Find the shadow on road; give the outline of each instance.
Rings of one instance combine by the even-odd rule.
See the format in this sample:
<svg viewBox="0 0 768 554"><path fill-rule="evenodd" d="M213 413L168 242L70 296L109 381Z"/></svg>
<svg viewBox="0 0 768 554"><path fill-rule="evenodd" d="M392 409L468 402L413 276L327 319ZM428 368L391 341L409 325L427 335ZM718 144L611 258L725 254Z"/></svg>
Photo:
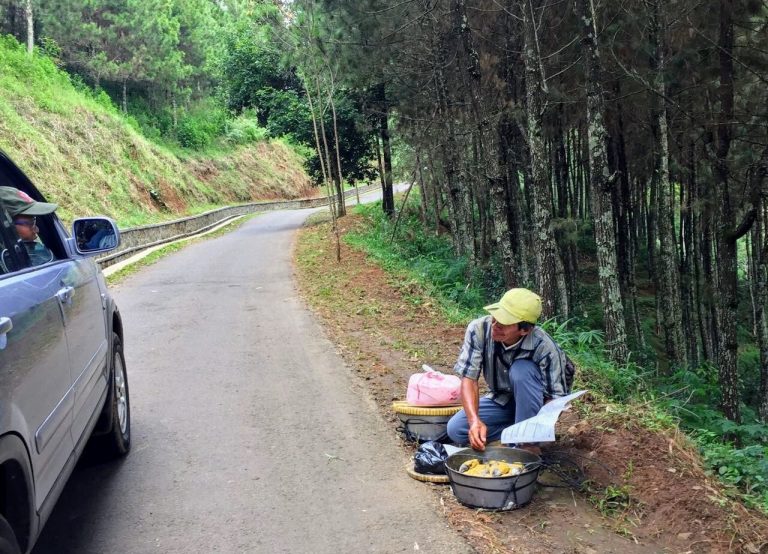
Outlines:
<svg viewBox="0 0 768 554"><path fill-rule="evenodd" d="M102 454L89 444L71 476L31 554L86 554L99 552L98 546L93 544L93 523L102 518L106 510L101 510L111 502L120 501L122 495L115 491L117 478L123 467L124 460L105 460Z"/></svg>

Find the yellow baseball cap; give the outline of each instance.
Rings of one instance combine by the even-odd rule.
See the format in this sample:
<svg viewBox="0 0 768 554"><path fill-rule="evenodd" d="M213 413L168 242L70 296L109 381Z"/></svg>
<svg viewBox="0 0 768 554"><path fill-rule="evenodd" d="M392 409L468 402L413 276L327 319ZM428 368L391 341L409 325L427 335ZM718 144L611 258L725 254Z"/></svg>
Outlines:
<svg viewBox="0 0 768 554"><path fill-rule="evenodd" d="M527 289L521 288L515 288L507 291L498 302L484 307L496 320L503 325L509 325L521 322L536 323L542 311L542 300L538 295Z"/></svg>

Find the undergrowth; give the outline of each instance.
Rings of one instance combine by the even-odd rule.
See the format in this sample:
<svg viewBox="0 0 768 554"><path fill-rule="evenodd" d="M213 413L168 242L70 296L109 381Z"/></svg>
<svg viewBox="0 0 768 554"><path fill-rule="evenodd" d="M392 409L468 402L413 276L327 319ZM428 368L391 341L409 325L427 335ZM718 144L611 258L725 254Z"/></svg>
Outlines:
<svg viewBox="0 0 768 554"><path fill-rule="evenodd" d="M728 485L729 494L739 497L745 504L768 513L768 446L768 426L759 423L754 412L745 406L743 410L745 423L740 425L726 419L716 408L719 396L715 368L709 367L679 371L670 375L660 373L657 367L643 359L619 365L609 360L605 352L603 332L582 327L576 319L563 322L549 320L541 324L577 363L576 386L587 388L594 395L628 417L639 418L645 427L658 430L681 427L698 447L706 467ZM434 299L451 323L463 323L482 314L481 307L497 298L503 290L500 272L492 266L481 269L472 269L467 259L455 254L449 239L425 232L417 215L406 210L397 224L385 217L379 204L369 204L354 208L366 219L368 224L346 234L345 239L349 244L364 251L387 271L397 275L397 287L408 295L426 294Z"/></svg>

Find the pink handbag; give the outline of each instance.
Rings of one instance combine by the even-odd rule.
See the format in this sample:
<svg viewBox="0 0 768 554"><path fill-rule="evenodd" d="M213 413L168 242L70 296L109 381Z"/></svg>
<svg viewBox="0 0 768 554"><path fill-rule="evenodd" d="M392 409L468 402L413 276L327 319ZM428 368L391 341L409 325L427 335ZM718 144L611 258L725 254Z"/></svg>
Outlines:
<svg viewBox="0 0 768 554"><path fill-rule="evenodd" d="M409 404L421 406L439 406L460 404L460 393L461 381L459 377L454 375L446 375L425 365L421 368L426 372L413 374L409 380L406 399Z"/></svg>

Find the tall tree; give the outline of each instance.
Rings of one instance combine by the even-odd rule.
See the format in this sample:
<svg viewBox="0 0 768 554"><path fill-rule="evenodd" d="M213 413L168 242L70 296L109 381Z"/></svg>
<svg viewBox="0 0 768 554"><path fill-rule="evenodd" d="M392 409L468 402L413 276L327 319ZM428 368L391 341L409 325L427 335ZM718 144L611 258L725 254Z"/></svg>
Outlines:
<svg viewBox="0 0 768 554"><path fill-rule="evenodd" d="M616 254L617 239L614 226L613 201L612 189L616 182L617 173L610 175L608 164L607 147L608 142L604 119L605 108L602 81L602 70L593 0L577 0L577 11L583 24L582 38L586 68L586 91L587 129L592 209L597 247L598 272L604 316L607 349L614 360L624 362L628 357L624 313L618 276L618 264Z"/></svg>
<svg viewBox="0 0 768 554"><path fill-rule="evenodd" d="M568 298L565 284L563 264L556 245L551 223L552 215L552 197L548 173L546 169L547 157L543 136L543 119L545 104L546 84L539 46L539 22L535 14L542 6L532 0L520 0L519 5L523 16L524 38L523 56L525 67L526 108L528 145L530 153L530 170L533 204L533 231L536 272L538 280L538 286L543 298L543 312L546 317L560 316L564 318L568 316Z"/></svg>
<svg viewBox="0 0 768 554"><path fill-rule="evenodd" d="M665 53L666 21L665 0L654 0L650 6L649 20L652 52L651 60L652 72L651 109L651 127L653 131L655 163L654 175L655 197L655 207L654 230L658 238L660 246L655 271L658 287L657 301L660 327L669 360L674 364L686 364L686 352L682 320L679 263L674 223L672 184L670 179L669 162L670 153L668 116L666 99L667 93L664 81L664 73L666 69Z"/></svg>
<svg viewBox="0 0 768 554"><path fill-rule="evenodd" d="M736 422L741 421L737 359L736 315L738 308L737 281L737 241L749 228L746 221L738 228L736 222L738 204L731 191L729 155L733 132L734 108L734 72L733 51L734 45L733 2L729 0L719 0L719 38L718 42L719 76L719 113L714 132L715 137L713 171L715 178L716 232L717 288L718 294L715 301L718 343L718 364L722 406L725 416Z"/></svg>

